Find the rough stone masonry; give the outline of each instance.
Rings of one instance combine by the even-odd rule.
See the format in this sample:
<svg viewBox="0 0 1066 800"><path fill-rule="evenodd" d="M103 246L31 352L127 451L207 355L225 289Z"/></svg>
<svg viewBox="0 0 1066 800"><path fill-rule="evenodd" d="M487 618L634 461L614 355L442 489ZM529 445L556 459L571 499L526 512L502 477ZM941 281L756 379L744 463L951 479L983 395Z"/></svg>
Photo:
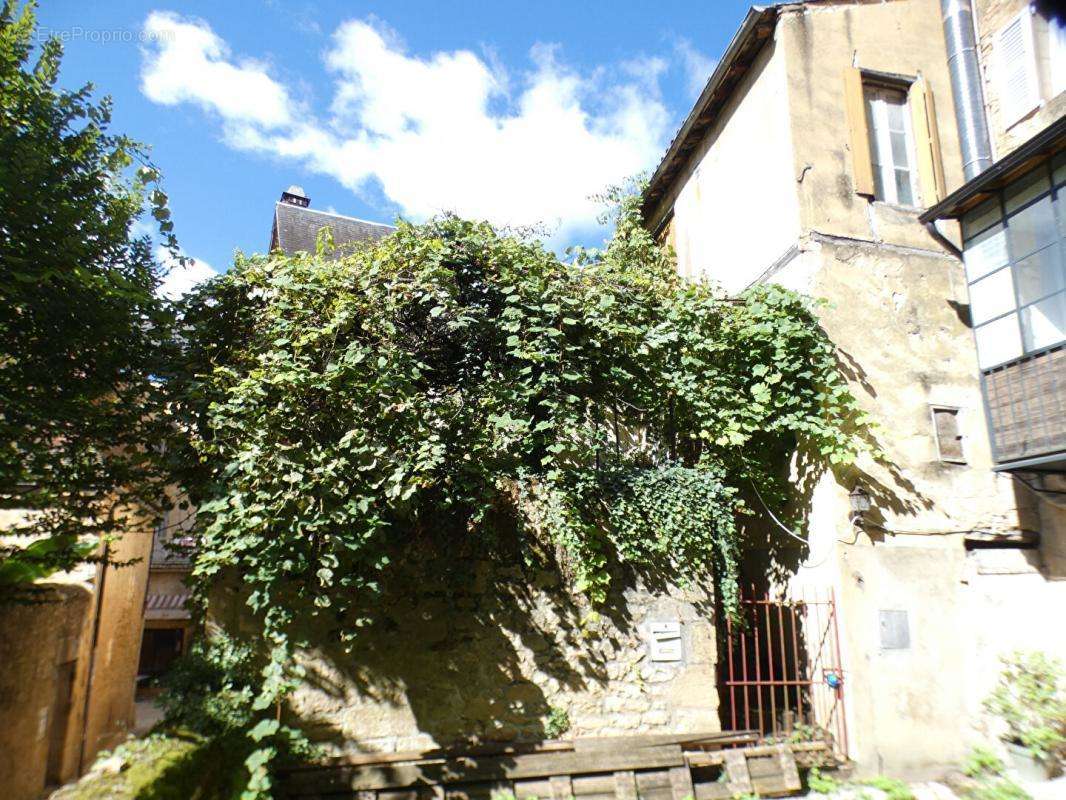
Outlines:
<svg viewBox="0 0 1066 800"><path fill-rule="evenodd" d="M313 736L335 752L418 750L457 742L535 740L551 735L584 736L720 730L715 677L716 648L712 596L709 586L649 585L634 578L599 615L566 593L554 571L541 571L531 586L514 571L485 561L474 565L470 584L438 592L420 585L376 610L375 623L360 633L350 652L336 645L320 645L300 654L308 676L293 698L292 708Z"/></svg>

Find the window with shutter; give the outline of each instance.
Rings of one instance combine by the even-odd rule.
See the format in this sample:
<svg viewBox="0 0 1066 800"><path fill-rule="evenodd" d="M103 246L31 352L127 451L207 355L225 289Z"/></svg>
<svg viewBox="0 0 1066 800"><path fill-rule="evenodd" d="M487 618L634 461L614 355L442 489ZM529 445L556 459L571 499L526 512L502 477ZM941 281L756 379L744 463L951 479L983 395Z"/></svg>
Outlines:
<svg viewBox="0 0 1066 800"><path fill-rule="evenodd" d="M1004 125L1009 126L1027 114L1040 104L1040 96L1030 9L1026 8L999 32L996 39L999 80L1000 102Z"/></svg>

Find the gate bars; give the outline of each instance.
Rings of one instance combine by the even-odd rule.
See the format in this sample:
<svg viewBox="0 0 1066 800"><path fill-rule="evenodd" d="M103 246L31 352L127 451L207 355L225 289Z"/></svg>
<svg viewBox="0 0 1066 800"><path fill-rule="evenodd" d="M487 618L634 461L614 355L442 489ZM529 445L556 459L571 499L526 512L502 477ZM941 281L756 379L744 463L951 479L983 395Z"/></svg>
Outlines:
<svg viewBox="0 0 1066 800"><path fill-rule="evenodd" d="M848 749L847 732L843 701L843 677L835 599L832 589L822 591L807 589L793 597L774 599L765 594L759 595L752 586L749 593L741 598L739 623L727 619L725 648L719 659L719 689L720 711L723 730L757 729L767 737L786 738L803 732L801 725L815 730L809 732L830 734L837 756L846 757Z"/></svg>

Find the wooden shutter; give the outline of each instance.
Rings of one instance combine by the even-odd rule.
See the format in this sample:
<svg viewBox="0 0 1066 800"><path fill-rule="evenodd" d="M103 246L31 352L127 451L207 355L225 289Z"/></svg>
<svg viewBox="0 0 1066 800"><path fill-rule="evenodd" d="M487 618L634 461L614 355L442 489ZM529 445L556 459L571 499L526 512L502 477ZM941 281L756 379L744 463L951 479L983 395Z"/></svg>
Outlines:
<svg viewBox="0 0 1066 800"><path fill-rule="evenodd" d="M930 207L945 196L945 185L937 124L932 92L924 78L920 77L911 85L908 95L916 155L916 163L922 205Z"/></svg>
<svg viewBox="0 0 1066 800"><path fill-rule="evenodd" d="M857 68L849 67L844 70L844 95L852 160L852 175L856 193L873 197L874 193L874 183L869 135L867 125L861 72Z"/></svg>
<svg viewBox="0 0 1066 800"><path fill-rule="evenodd" d="M1040 100L1032 26L1031 13L1028 6L996 35L997 64L1000 104L1004 127L1012 124L1037 106Z"/></svg>

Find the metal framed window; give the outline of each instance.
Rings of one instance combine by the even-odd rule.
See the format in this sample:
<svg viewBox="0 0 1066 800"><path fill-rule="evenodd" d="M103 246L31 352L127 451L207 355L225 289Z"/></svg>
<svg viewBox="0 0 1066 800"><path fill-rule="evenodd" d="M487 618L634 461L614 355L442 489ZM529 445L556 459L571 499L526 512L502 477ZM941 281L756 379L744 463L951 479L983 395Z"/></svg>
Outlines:
<svg viewBox="0 0 1066 800"><path fill-rule="evenodd" d="M906 89L873 83L863 85L863 91L870 142L870 149L873 171L875 199L899 205L916 207L919 201L915 165L914 136Z"/></svg>
<svg viewBox="0 0 1066 800"><path fill-rule="evenodd" d="M983 371L1056 346L1066 341L1066 200L1062 197L1066 182L1066 153L1060 153L1055 159L1028 172L967 213L962 220L965 265L979 364Z"/></svg>

